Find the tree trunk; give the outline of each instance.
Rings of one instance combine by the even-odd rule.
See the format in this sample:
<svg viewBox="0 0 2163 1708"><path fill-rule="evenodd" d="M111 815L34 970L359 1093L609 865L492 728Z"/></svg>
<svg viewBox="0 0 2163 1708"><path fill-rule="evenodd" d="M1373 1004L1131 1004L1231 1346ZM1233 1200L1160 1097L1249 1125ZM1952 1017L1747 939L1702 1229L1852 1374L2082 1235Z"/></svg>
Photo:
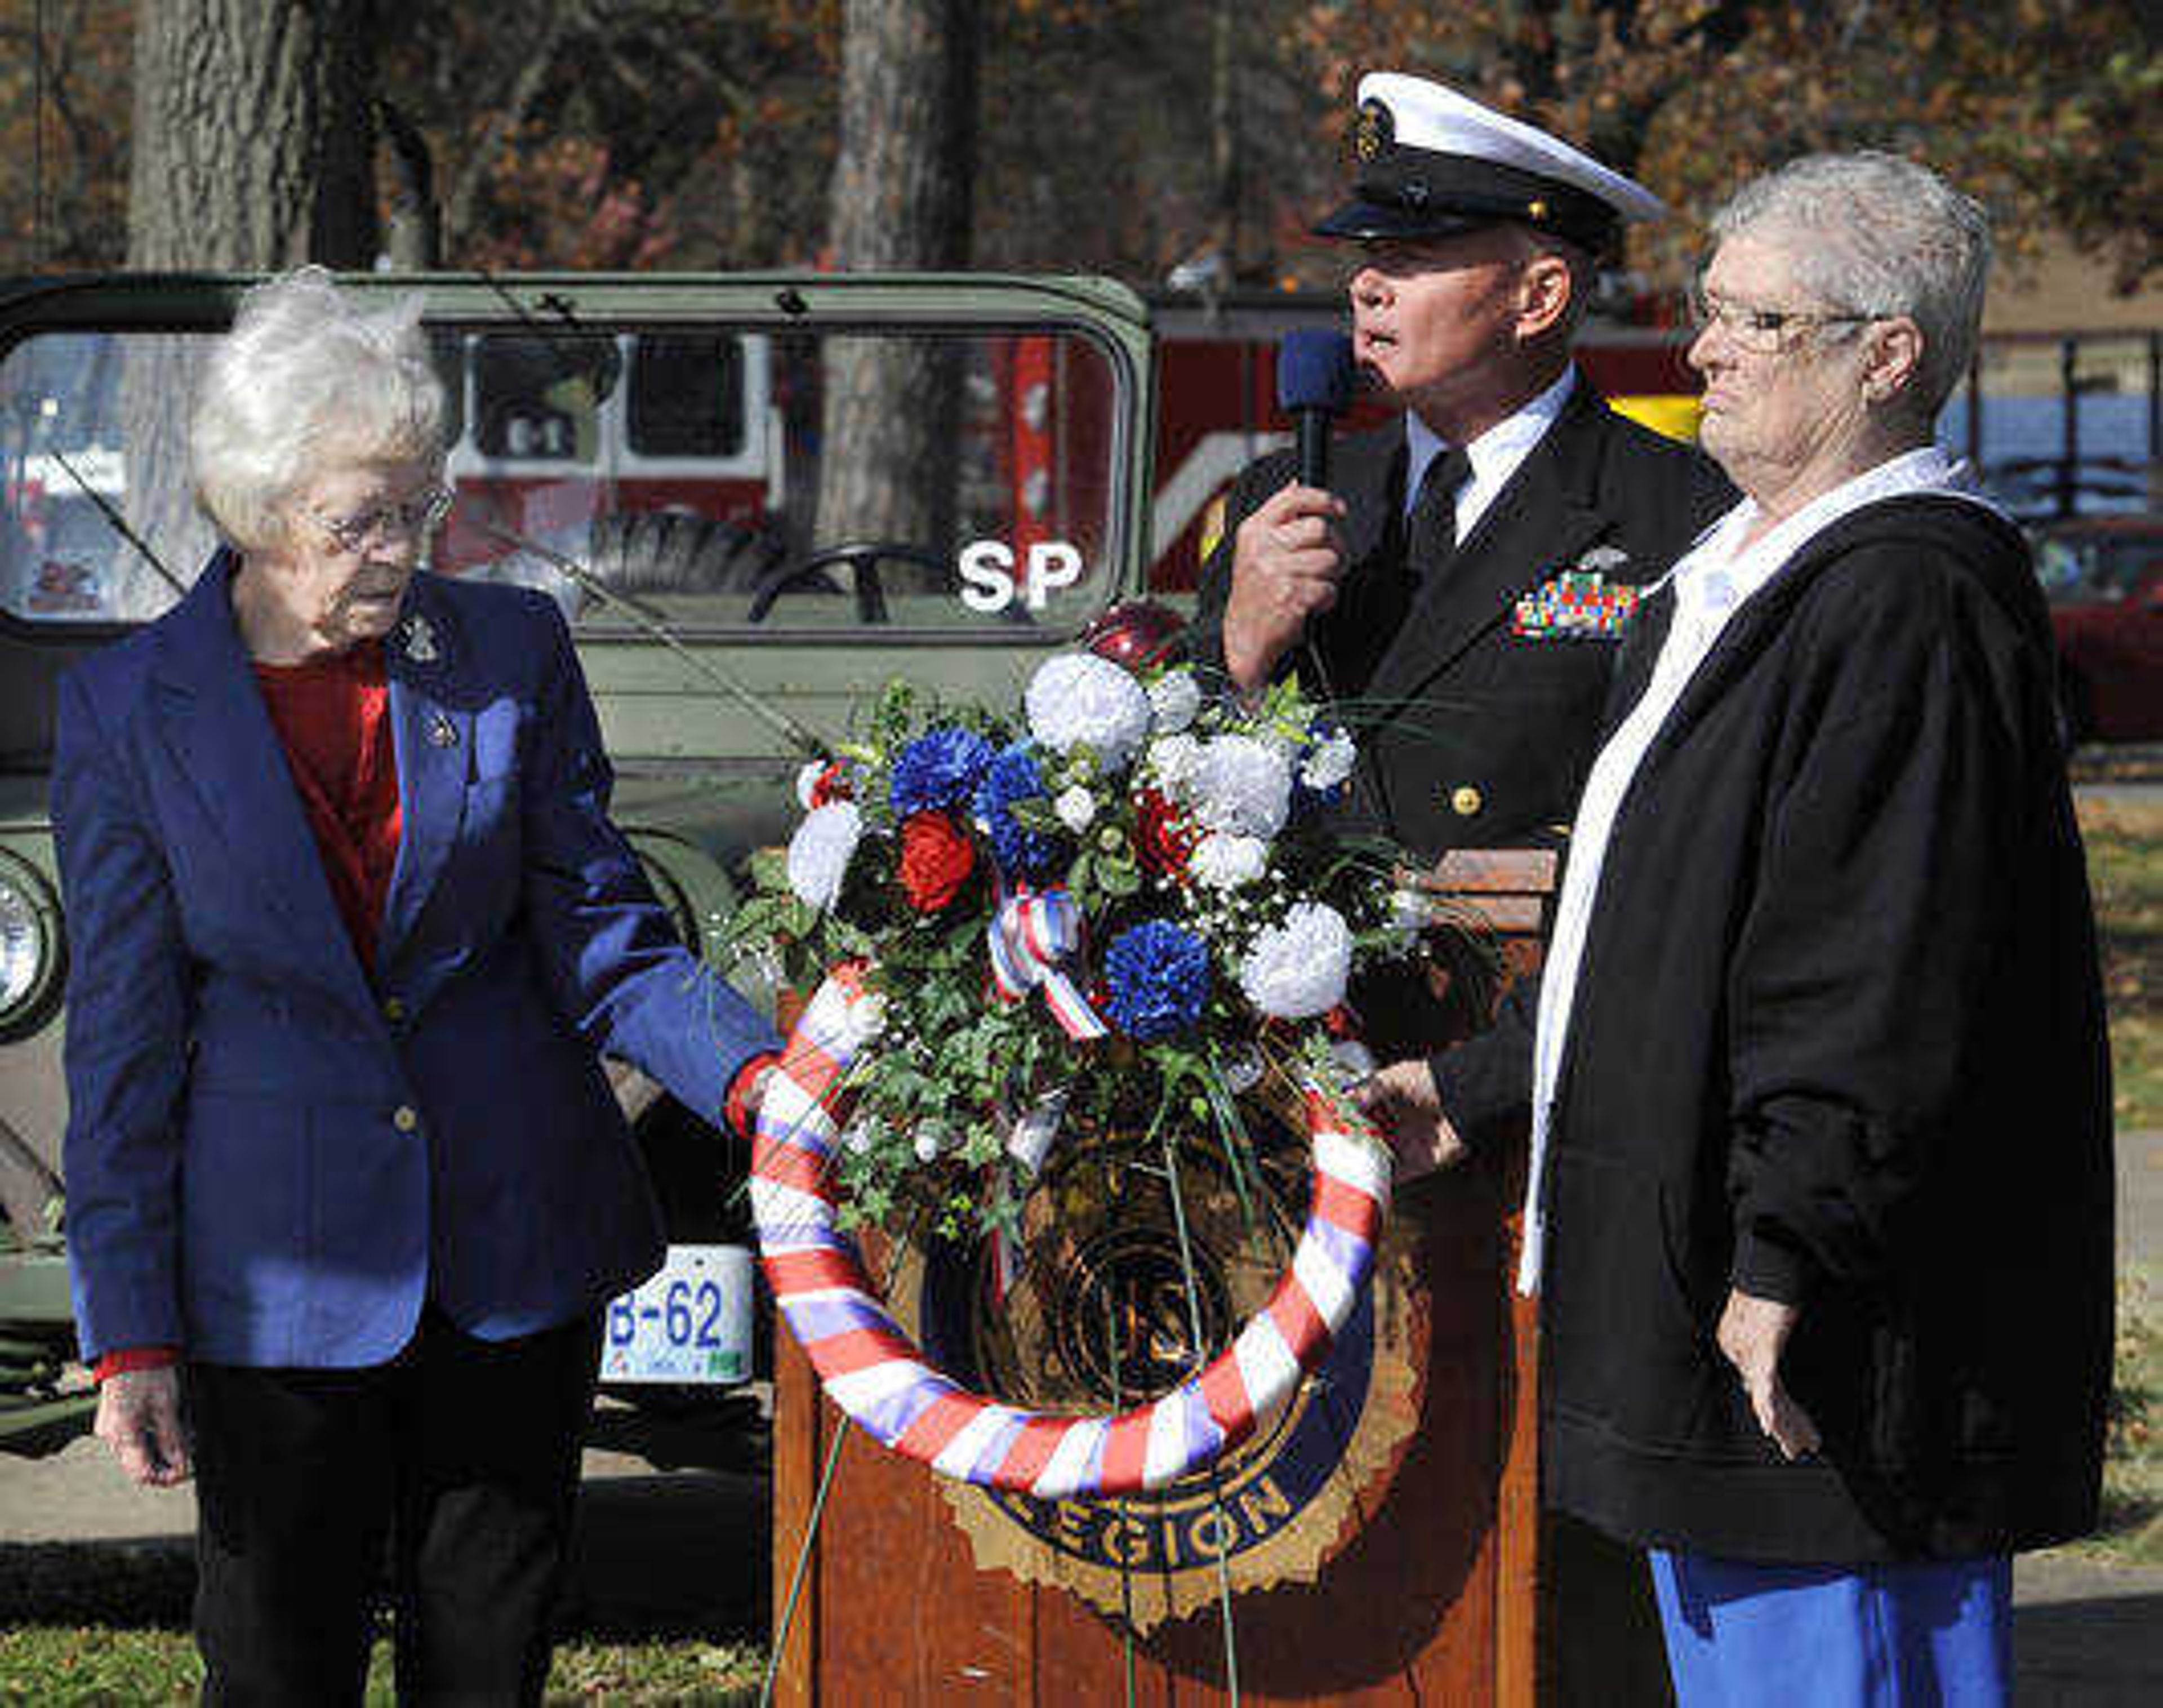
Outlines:
<svg viewBox="0 0 2163 1708"><path fill-rule="evenodd" d="M133 270L281 270L312 260L338 268L366 268L374 259L370 0L142 0L137 8L128 261ZM128 520L161 561L183 580L192 579L212 539L207 526L195 515L183 445L200 341L144 339L133 347L123 390ZM161 607L171 596L165 583L130 550L117 557L107 601L138 616Z"/></svg>
<svg viewBox="0 0 2163 1708"><path fill-rule="evenodd" d="M846 0L840 149L832 182L828 233L837 265L847 270L922 270L966 265L974 173L979 20L977 0ZM961 375L957 359L928 343L851 338L830 344L826 359L818 537L825 544L854 539L909 542L946 550L954 521Z"/></svg>
<svg viewBox="0 0 2163 1708"><path fill-rule="evenodd" d="M137 270L288 268L310 259L343 268L366 268L374 259L371 41L369 0L161 0L138 6L128 264Z"/></svg>
<svg viewBox="0 0 2163 1708"><path fill-rule="evenodd" d="M1228 289L1241 277L1241 207L1243 191L1238 56L1240 37L1240 8L1231 0L1212 0L1211 60L1211 196L1213 244L1221 257L1223 284Z"/></svg>

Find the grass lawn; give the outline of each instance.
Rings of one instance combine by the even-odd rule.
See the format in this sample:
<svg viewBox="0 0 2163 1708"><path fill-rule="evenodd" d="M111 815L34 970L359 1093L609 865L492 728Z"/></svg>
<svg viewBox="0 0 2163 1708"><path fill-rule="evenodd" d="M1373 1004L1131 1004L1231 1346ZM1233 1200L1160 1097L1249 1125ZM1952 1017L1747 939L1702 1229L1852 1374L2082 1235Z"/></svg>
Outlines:
<svg viewBox="0 0 2163 1708"><path fill-rule="evenodd" d="M183 1704L195 1701L202 1677L191 1639L186 1632L166 1630L41 1627L0 1631L0 1702L34 1705ZM762 1649L690 1642L632 1644L576 1643L558 1648L546 1693L548 1704L695 1705L695 1708L731 1708L755 1702L765 1660ZM394 1702L388 1642L379 1642L373 1655L366 1700L372 1708Z"/></svg>
<svg viewBox="0 0 2163 1708"><path fill-rule="evenodd" d="M2121 1129L2163 1128L2163 804L2084 801L2080 812L2103 951L2105 987L2112 1037L2117 1122Z"/></svg>
<svg viewBox="0 0 2163 1708"><path fill-rule="evenodd" d="M2110 1020L2117 1124L2121 1132L2163 1128L2163 804L2089 801L2080 810L2103 948L2104 982ZM2116 1373L2110 1422L2103 1531L2077 1548L2082 1554L2129 1563L2163 1565L2163 1430L2159 1430L2155 1406L2163 1395L2163 1276L2130 1268L2120 1276Z"/></svg>

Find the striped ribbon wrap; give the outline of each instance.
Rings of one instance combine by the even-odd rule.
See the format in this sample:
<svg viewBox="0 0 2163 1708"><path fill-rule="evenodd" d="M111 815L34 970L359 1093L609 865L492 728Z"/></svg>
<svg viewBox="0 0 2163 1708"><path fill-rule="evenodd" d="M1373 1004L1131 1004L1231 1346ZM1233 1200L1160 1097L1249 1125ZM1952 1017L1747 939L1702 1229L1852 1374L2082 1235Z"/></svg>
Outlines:
<svg viewBox="0 0 2163 1708"><path fill-rule="evenodd" d="M1108 1030L1064 968L1079 951L1082 932L1082 914L1065 888L1055 887L1038 891L1024 887L1008 891L1002 883L997 909L986 930L994 990L1008 1003L1024 1002L1032 989L1041 989L1051 1014L1071 1040L1083 1040L1106 1036Z"/></svg>
<svg viewBox="0 0 2163 1708"><path fill-rule="evenodd" d="M804 1012L759 1108L752 1177L752 1204L765 1272L785 1318L835 1405L885 1446L954 1479L1047 1499L1123 1495L1160 1488L1211 1463L1275 1416L1324 1356L1368 1286L1390 1187L1390 1155L1370 1127L1311 1085L1302 1099L1312 1152L1312 1202L1291 1263L1265 1304L1213 1361L1155 1402L1111 1417L1031 1412L968 1391L930 1365L874 1294L854 1242L836 1226L835 1089L862 1041L849 1013L864 994L860 970L842 968L830 975Z"/></svg>

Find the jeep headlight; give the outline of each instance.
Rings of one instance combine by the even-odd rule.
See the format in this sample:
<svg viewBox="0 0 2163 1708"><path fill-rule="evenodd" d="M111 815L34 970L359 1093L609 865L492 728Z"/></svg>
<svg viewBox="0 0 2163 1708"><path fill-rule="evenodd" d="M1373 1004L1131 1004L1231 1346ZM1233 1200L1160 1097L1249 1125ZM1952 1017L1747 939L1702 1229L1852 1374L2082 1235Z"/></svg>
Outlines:
<svg viewBox="0 0 2163 1708"><path fill-rule="evenodd" d="M0 1040L22 1035L43 1020L59 982L63 941L58 904L48 885L34 867L18 857L0 850Z"/></svg>

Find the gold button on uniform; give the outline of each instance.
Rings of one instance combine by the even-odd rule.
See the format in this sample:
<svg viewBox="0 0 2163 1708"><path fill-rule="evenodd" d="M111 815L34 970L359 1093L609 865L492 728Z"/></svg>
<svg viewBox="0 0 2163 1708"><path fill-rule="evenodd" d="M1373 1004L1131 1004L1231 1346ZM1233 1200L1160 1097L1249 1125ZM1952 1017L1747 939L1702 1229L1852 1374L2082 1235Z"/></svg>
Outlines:
<svg viewBox="0 0 2163 1708"><path fill-rule="evenodd" d="M385 999L381 1009L386 1019L395 1024L402 1022L406 1017L406 1009L401 999L393 996Z"/></svg>
<svg viewBox="0 0 2163 1708"><path fill-rule="evenodd" d="M392 1116L392 1124L398 1131L409 1134L416 1130L421 1123L418 1113L411 1106L401 1105L396 1108Z"/></svg>
<svg viewBox="0 0 2163 1708"><path fill-rule="evenodd" d="M1455 789L1449 797L1449 803L1454 812L1461 816L1471 816L1480 812L1484 805L1484 798L1478 789L1470 785L1463 785Z"/></svg>

